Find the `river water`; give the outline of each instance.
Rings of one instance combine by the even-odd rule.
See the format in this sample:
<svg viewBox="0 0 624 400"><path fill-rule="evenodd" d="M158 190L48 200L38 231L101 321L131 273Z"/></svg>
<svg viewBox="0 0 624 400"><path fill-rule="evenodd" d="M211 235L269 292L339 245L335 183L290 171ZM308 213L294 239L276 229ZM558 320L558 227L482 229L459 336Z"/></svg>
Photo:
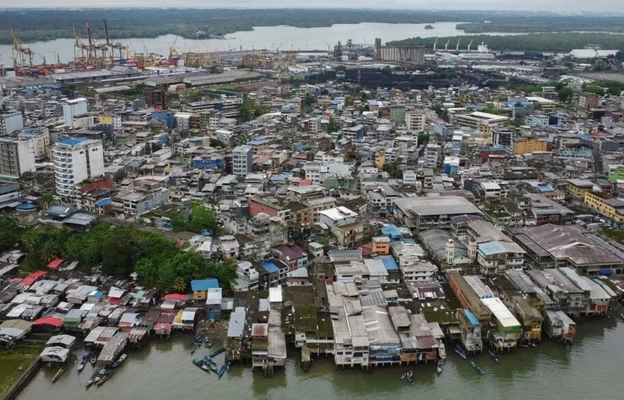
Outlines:
<svg viewBox="0 0 624 400"><path fill-rule="evenodd" d="M456 30L456 25L462 22L444 22L432 24L436 29L430 30L425 29L425 24L393 24L379 23L339 24L329 27L307 28L299 28L287 26L267 27L258 27L251 31L238 32L226 36L226 40L197 40L178 38L172 34L152 39L122 39L121 42L129 46L131 52L149 52L167 55L173 46L182 51L192 52L221 51L244 49L274 49L279 48L285 50L326 50L341 41L344 45L348 38L357 43L372 44L378 36L383 42L414 37L439 37L465 35L464 30ZM59 39L50 41L26 44L36 53L34 63L42 63L45 56L47 63L54 63L58 54L62 62L73 60L74 39ZM0 45L0 55L6 65L12 64L11 54L11 45ZM490 33L494 35L510 35L502 33Z"/></svg>
<svg viewBox="0 0 624 400"><path fill-rule="evenodd" d="M298 366L296 349L289 350L289 358L285 371L278 370L273 378L264 378L259 370L253 372L248 366L236 365L219 381L214 374L208 375L194 366L188 350L190 337L186 336L164 341L154 340L140 352L129 352L129 357L116 373L102 386L85 389L84 384L90 376L89 366L79 375L75 369L68 370L54 385L50 382L56 370L42 368L20 395L18 400L28 400L44 398L69 400L88 399L100 400L121 399L147 400L166 399L203 400L216 396L224 400L264 399L269 400L335 400L423 399L432 400L492 400L496 399L573 400L579 399L620 400L624 397L624 383L621 369L624 358L624 323L613 319L587 321L579 324L574 345L569 350L561 344L546 339L536 348L521 348L501 356L502 365L496 365L486 354L471 358L487 372L484 376L477 375L468 362L459 358L451 350L443 373L437 377L434 364L411 367L415 374L415 381L410 385L398 378L409 368L391 368L379 369L370 374L357 370L335 370L330 358L313 359L311 370L305 374ZM195 356L203 354L205 349L200 349ZM218 356L220 365L224 356Z"/></svg>

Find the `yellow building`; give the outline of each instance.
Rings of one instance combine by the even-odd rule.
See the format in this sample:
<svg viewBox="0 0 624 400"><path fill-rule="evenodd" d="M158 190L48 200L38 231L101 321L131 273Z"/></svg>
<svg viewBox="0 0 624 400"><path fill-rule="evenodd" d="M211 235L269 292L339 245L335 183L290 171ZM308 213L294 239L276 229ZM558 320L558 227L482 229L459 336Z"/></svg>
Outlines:
<svg viewBox="0 0 624 400"><path fill-rule="evenodd" d="M597 212L615 225L618 225L624 223L624 201L615 198L607 199L603 198L600 194L589 191L584 193L584 202L588 207Z"/></svg>
<svg viewBox="0 0 624 400"><path fill-rule="evenodd" d="M111 125L113 124L113 117L111 116L106 115L102 115L100 116L99 117L99 122L100 124Z"/></svg>
<svg viewBox="0 0 624 400"><path fill-rule="evenodd" d="M522 138L514 142L514 147L513 151L514 155L521 155L529 153L547 151L548 147L548 144L546 140L533 138Z"/></svg>
<svg viewBox="0 0 624 400"><path fill-rule="evenodd" d="M191 288L193 292L193 300L206 300L209 289L214 289L219 288L218 279L205 279L203 280L197 280L191 281Z"/></svg>
<svg viewBox="0 0 624 400"><path fill-rule="evenodd" d="M382 236L380 237L374 237L372 240L372 253L377 254L383 255L387 255L390 254L390 240L388 237Z"/></svg>
<svg viewBox="0 0 624 400"><path fill-rule="evenodd" d="M385 163L385 154L384 152L380 152L375 155L374 163L377 168L382 169Z"/></svg>
<svg viewBox="0 0 624 400"><path fill-rule="evenodd" d="M568 179L565 188L568 193L574 197L578 198L583 199L585 198L585 194L593 189L594 185L592 181L580 179Z"/></svg>

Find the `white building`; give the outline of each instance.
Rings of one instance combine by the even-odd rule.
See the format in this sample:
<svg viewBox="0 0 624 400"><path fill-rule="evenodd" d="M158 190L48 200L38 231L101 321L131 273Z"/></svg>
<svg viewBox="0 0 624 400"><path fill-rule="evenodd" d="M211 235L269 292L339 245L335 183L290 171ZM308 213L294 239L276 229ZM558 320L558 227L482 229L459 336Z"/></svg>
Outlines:
<svg viewBox="0 0 624 400"><path fill-rule="evenodd" d="M65 100L63 106L63 110L64 124L69 127L75 127L74 122L75 117L86 114L88 112L87 105L87 100L84 98L79 98L77 99L71 99Z"/></svg>
<svg viewBox="0 0 624 400"><path fill-rule="evenodd" d="M69 138L57 142L53 152L55 171L56 191L63 201L72 201L75 189L74 186L90 178L101 176L104 174L103 143L99 140L93 140L85 138Z"/></svg>
<svg viewBox="0 0 624 400"><path fill-rule="evenodd" d="M406 112L405 117L405 121L409 132L419 133L424 131L426 126L426 114L424 110L411 110Z"/></svg>
<svg viewBox="0 0 624 400"><path fill-rule="evenodd" d="M26 172L35 172L35 158L31 143L25 140L21 140L4 138L0 138L0 176L15 178L19 177Z"/></svg>
<svg viewBox="0 0 624 400"><path fill-rule="evenodd" d="M252 171L253 163L253 150L251 146L246 145L242 145L235 148L232 152L232 171L234 175L239 176L245 176Z"/></svg>
<svg viewBox="0 0 624 400"><path fill-rule="evenodd" d="M180 131L188 131L190 128L190 119L193 114L191 113L179 112L174 115L176 126L176 128Z"/></svg>
<svg viewBox="0 0 624 400"><path fill-rule="evenodd" d="M0 113L0 135L6 135L16 131L21 130L24 126L22 112L17 111L10 112Z"/></svg>
<svg viewBox="0 0 624 400"><path fill-rule="evenodd" d="M21 139L26 140L32 143L32 147L34 154L35 160L39 161L45 159L47 155L47 150L50 143L50 137L48 128L44 127L37 128L28 128L19 133L18 138Z"/></svg>
<svg viewBox="0 0 624 400"><path fill-rule="evenodd" d="M331 228L335 226L342 226L355 223L357 219L358 214L345 207L338 207L332 209L321 211L319 212L320 218L319 222L324 224Z"/></svg>

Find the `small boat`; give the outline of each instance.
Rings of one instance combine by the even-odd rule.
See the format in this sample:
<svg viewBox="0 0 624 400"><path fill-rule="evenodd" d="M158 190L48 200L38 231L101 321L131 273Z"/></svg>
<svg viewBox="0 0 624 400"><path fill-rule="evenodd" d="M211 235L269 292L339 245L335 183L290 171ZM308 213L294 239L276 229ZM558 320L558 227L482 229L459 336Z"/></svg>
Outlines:
<svg viewBox="0 0 624 400"><path fill-rule="evenodd" d="M406 378L408 383L412 383L413 381L413 372L411 371L410 370L407 374Z"/></svg>
<svg viewBox="0 0 624 400"><path fill-rule="evenodd" d="M82 372L86 365L89 360L89 354L88 352L84 352L82 356L82 358L77 368L78 373Z"/></svg>
<svg viewBox="0 0 624 400"><path fill-rule="evenodd" d="M207 335L204 338L204 345L206 348L210 348L212 346L213 342L211 338Z"/></svg>
<svg viewBox="0 0 624 400"><path fill-rule="evenodd" d="M227 370L227 366L225 365L226 364L222 365L218 372L218 376L219 378L223 376Z"/></svg>
<svg viewBox="0 0 624 400"><path fill-rule="evenodd" d="M445 359L440 359L438 362L436 371L438 375L442 373L445 362Z"/></svg>
<svg viewBox="0 0 624 400"><path fill-rule="evenodd" d="M229 371L231 367L231 362L228 362L226 365L226 371Z"/></svg>
<svg viewBox="0 0 624 400"><path fill-rule="evenodd" d="M204 372L209 373L211 372L207 362L203 359L201 359L195 358L197 359L193 359L193 364L195 365L204 371Z"/></svg>
<svg viewBox="0 0 624 400"><path fill-rule="evenodd" d="M538 347L538 344L534 342L530 342L529 344L530 346L535 348Z"/></svg>
<svg viewBox="0 0 624 400"><path fill-rule="evenodd" d="M203 340L203 336L201 335L198 335L194 336L191 342L191 345L196 345L194 344L201 343Z"/></svg>
<svg viewBox="0 0 624 400"><path fill-rule="evenodd" d="M400 379L403 380L405 380L407 376L407 373L404 373L402 374Z"/></svg>
<svg viewBox="0 0 624 400"><path fill-rule="evenodd" d="M97 375L93 380L92 384L96 384L109 374L110 374L110 370L103 368L102 368Z"/></svg>
<svg viewBox="0 0 624 400"><path fill-rule="evenodd" d="M501 364L501 362L499 358L493 350L489 349L488 348L488 353L491 358L498 364Z"/></svg>
<svg viewBox="0 0 624 400"><path fill-rule="evenodd" d="M97 383L97 386L101 386L102 385L114 374L115 370L108 370L107 374L102 377Z"/></svg>
<svg viewBox="0 0 624 400"><path fill-rule="evenodd" d="M97 357L96 355L92 355L90 358L90 363L93 365L95 365L97 361Z"/></svg>
<svg viewBox="0 0 624 400"><path fill-rule="evenodd" d="M55 383L62 375L65 371L65 369L64 368L60 368L56 374L54 376L52 380L52 383Z"/></svg>
<svg viewBox="0 0 624 400"><path fill-rule="evenodd" d="M218 373L218 370L216 364L209 363L207 364L209 368L212 372Z"/></svg>
<svg viewBox="0 0 624 400"><path fill-rule="evenodd" d="M462 358L466 360L467 358L466 354L459 350L455 349L455 352Z"/></svg>
<svg viewBox="0 0 624 400"><path fill-rule="evenodd" d="M205 361L216 366L216 361L209 355L205 355L204 358Z"/></svg>
<svg viewBox="0 0 624 400"><path fill-rule="evenodd" d="M440 343L440 346L438 350L439 355L440 359L446 359L446 352L444 343Z"/></svg>
<svg viewBox="0 0 624 400"><path fill-rule="evenodd" d="M485 373L485 371L477 365L474 361L470 361L470 362L472 366L479 375L484 375Z"/></svg>
<svg viewBox="0 0 624 400"><path fill-rule="evenodd" d="M199 342L197 342L192 345L190 353L192 354L190 355L194 354L194 353L201 345L201 341Z"/></svg>
<svg viewBox="0 0 624 400"><path fill-rule="evenodd" d="M91 377L86 383L86 387L87 389L95 382L95 378L98 376L100 371L99 370L95 370L97 371L94 371Z"/></svg>
<svg viewBox="0 0 624 400"><path fill-rule="evenodd" d="M220 347L210 352L210 356L213 357L214 357L226 351L224 347Z"/></svg>
<svg viewBox="0 0 624 400"><path fill-rule="evenodd" d="M118 368L123 362L127 357L127 354L123 353L119 358L119 359L115 361L112 365L113 368Z"/></svg>
<svg viewBox="0 0 624 400"><path fill-rule="evenodd" d="M526 348L530 347L528 344L520 343L517 345L522 348Z"/></svg>

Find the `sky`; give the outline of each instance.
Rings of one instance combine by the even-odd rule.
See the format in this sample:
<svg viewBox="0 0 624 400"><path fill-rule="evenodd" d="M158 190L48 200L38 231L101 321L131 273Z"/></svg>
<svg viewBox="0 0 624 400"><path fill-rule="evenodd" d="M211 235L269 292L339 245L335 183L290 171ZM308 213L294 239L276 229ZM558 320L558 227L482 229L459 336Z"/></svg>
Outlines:
<svg viewBox="0 0 624 400"><path fill-rule="evenodd" d="M543 10L558 13L573 13L585 11L598 13L603 11L607 13L618 12L624 12L624 0L552 0L548 1L540 0L447 0L443 1L423 0L386 0L382 2L375 0L364 0L341 2L326 0L300 0L296 2L283 0L174 0L25 0L14 2L7 0L0 0L0 8L78 8L101 7L113 8L132 7L158 8L163 7L227 8L302 8L306 7L315 8L354 8L401 9L446 9L459 10L463 9L478 10Z"/></svg>

